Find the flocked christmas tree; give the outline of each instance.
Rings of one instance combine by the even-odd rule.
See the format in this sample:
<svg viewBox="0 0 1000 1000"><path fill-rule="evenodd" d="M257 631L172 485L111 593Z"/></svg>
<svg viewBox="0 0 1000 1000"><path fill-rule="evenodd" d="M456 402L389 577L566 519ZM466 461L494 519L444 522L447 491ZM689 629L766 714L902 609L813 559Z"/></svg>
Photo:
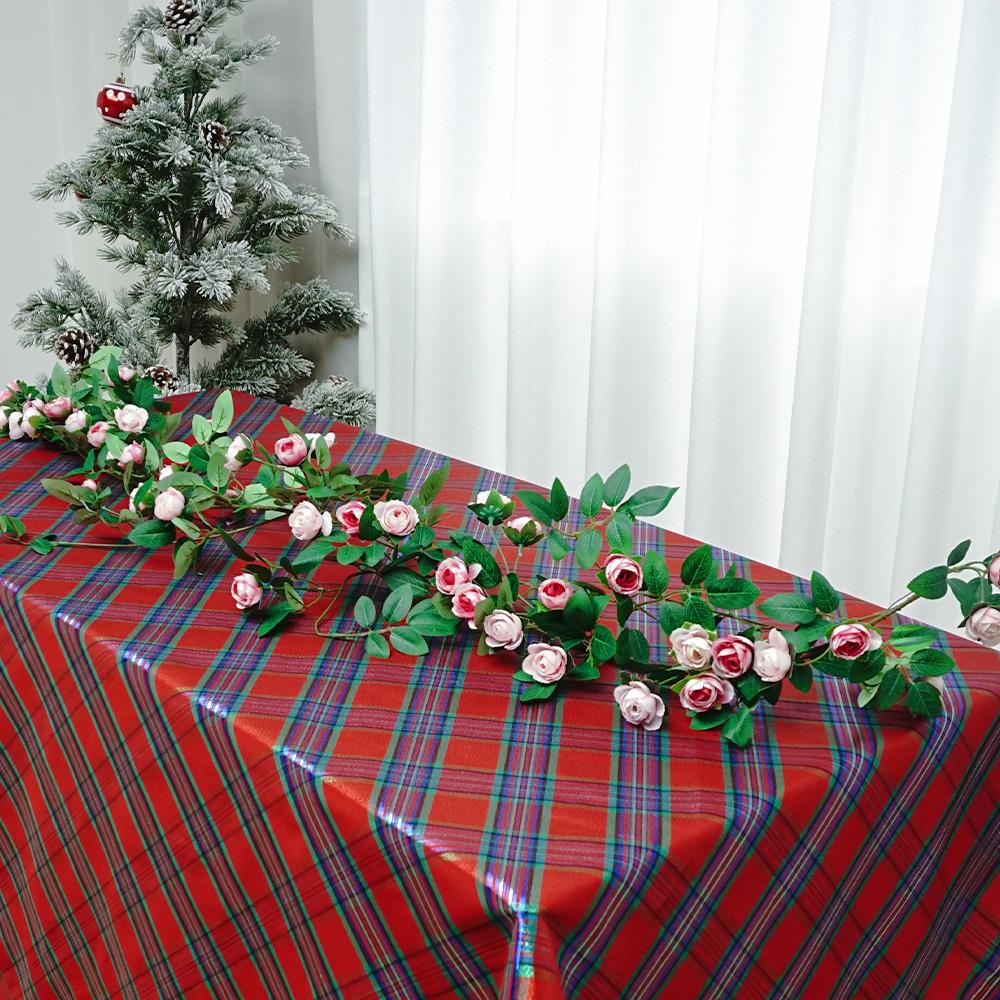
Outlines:
<svg viewBox="0 0 1000 1000"><path fill-rule="evenodd" d="M362 318L348 294L333 290L323 278L287 285L267 311L238 325L231 316L234 299L242 290L269 291L268 273L298 259L293 241L318 226L333 239L350 239L332 203L319 191L285 182L285 170L308 165L299 143L266 118L246 114L244 96L224 97L214 92L240 70L263 59L277 46L274 38L237 42L220 31L229 16L241 13L248 0L168 0L165 10L148 5L133 15L121 32L121 66L130 65L138 52L157 69L151 84L133 89L120 82L101 90L97 105L106 122L81 158L55 166L33 194L40 199L76 198L72 209L59 214L60 221L83 235L96 230L105 240L101 257L139 278L112 302L93 288L79 271L59 260L54 288L34 293L20 305L14 322L26 344L46 347L71 366L83 363L98 344L121 347L123 364L148 372L165 392L188 384L227 387L290 400L314 366L286 338L302 332L333 333L353 330ZM340 379L307 386L298 399L333 417L366 424L372 418L374 401L370 393ZM191 349L195 345L223 347L216 360L191 370Z"/></svg>

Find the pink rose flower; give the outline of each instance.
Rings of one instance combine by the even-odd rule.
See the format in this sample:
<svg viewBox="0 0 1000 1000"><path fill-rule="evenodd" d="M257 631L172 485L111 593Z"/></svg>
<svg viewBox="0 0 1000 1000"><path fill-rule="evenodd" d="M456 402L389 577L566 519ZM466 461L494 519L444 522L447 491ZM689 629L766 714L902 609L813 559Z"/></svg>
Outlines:
<svg viewBox="0 0 1000 1000"><path fill-rule="evenodd" d="M674 654L681 666L689 670L706 670L711 664L711 658L713 643L713 637L701 625L690 625L674 629L670 635L670 642Z"/></svg>
<svg viewBox="0 0 1000 1000"><path fill-rule="evenodd" d="M992 647L1000 643L1000 609L988 606L977 609L971 614L966 623L966 631L970 638L981 643L986 646Z"/></svg>
<svg viewBox="0 0 1000 1000"><path fill-rule="evenodd" d="M537 682L543 684L554 683L565 675L568 661L567 653L562 647L546 643L532 643L527 646L527 655L522 661L522 669Z"/></svg>
<svg viewBox="0 0 1000 1000"><path fill-rule="evenodd" d="M289 526L294 537L300 541L309 541L319 535L324 525L322 513L311 501L302 501L295 506L288 519Z"/></svg>
<svg viewBox="0 0 1000 1000"><path fill-rule="evenodd" d="M350 538L356 538L358 534L361 516L366 508L365 502L359 500L352 500L336 508L336 519L346 531Z"/></svg>
<svg viewBox="0 0 1000 1000"><path fill-rule="evenodd" d="M697 713L702 713L726 704L730 704L735 698L735 690L729 681L710 673L693 677L686 682L680 693L680 702L686 710Z"/></svg>
<svg viewBox="0 0 1000 1000"><path fill-rule="evenodd" d="M989 579L994 586L1000 587L1000 553L991 561L988 571Z"/></svg>
<svg viewBox="0 0 1000 1000"><path fill-rule="evenodd" d="M516 531L522 531L527 524L533 523L537 524L531 516L520 516L518 517L510 518L505 523L506 526Z"/></svg>
<svg viewBox="0 0 1000 1000"><path fill-rule="evenodd" d="M467 582L458 585L453 593L451 605L453 613L460 618L469 621L470 628L475 628L474 621L476 605L487 597L485 591L475 583Z"/></svg>
<svg viewBox="0 0 1000 1000"><path fill-rule="evenodd" d="M157 495L154 504L154 516L161 521L169 522L180 516L183 512L186 502L184 495L173 486Z"/></svg>
<svg viewBox="0 0 1000 1000"><path fill-rule="evenodd" d="M7 424L8 433L11 440L19 440L25 437L26 432L23 422L23 415L21 411L13 411L8 415Z"/></svg>
<svg viewBox="0 0 1000 1000"><path fill-rule="evenodd" d="M238 434L231 442L226 451L225 469L231 472L239 472L252 453L251 441L244 435Z"/></svg>
<svg viewBox="0 0 1000 1000"><path fill-rule="evenodd" d="M277 440L275 447L275 453L279 463L286 466L299 466L308 455L308 446L305 440L299 435L291 435Z"/></svg>
<svg viewBox="0 0 1000 1000"><path fill-rule="evenodd" d="M87 426L87 416L84 411L78 409L70 413L66 418L64 424L67 431L72 432L79 432L85 430Z"/></svg>
<svg viewBox="0 0 1000 1000"><path fill-rule="evenodd" d="M483 619L483 631L485 635L486 644L492 648L512 650L517 648L521 644L523 637L523 627L519 617L506 610L495 610Z"/></svg>
<svg viewBox="0 0 1000 1000"><path fill-rule="evenodd" d="M416 509L400 500L380 501L374 505L374 515L385 533L396 536L406 536L413 532L419 521L419 516Z"/></svg>
<svg viewBox="0 0 1000 1000"><path fill-rule="evenodd" d="M648 731L660 729L665 713L665 704L660 696L651 692L645 683L634 680L626 684L614 687L614 696L623 717L630 724L641 727Z"/></svg>
<svg viewBox="0 0 1000 1000"><path fill-rule="evenodd" d="M37 438L38 429L35 425L31 423L31 419L43 415L41 409L35 407L30 403L24 408L20 423L21 429L24 435L31 439Z"/></svg>
<svg viewBox="0 0 1000 1000"><path fill-rule="evenodd" d="M137 494L141 488L141 485L132 489L129 494L128 505L129 512L138 513L146 509L147 504L143 503L136 504L135 499Z"/></svg>
<svg viewBox="0 0 1000 1000"><path fill-rule="evenodd" d="M539 600L546 609L553 610L559 610L565 608L573 593L573 587L568 583L558 578L549 578L540 583L537 591Z"/></svg>
<svg viewBox="0 0 1000 1000"><path fill-rule="evenodd" d="M118 368L119 377L126 382L130 381L135 375L135 370L127 366L120 366Z"/></svg>
<svg viewBox="0 0 1000 1000"><path fill-rule="evenodd" d="M8 388L0 389L0 404L7 402L13 395L12 391Z"/></svg>
<svg viewBox="0 0 1000 1000"><path fill-rule="evenodd" d="M260 603L263 596L263 590L258 579L252 573L244 572L234 577L231 586L231 595L239 609L244 610Z"/></svg>
<svg viewBox="0 0 1000 1000"><path fill-rule="evenodd" d="M72 409L72 401L66 396L62 395L56 397L50 401L44 404L43 411L46 417L54 421L62 419L70 413Z"/></svg>
<svg viewBox="0 0 1000 1000"><path fill-rule="evenodd" d="M147 423L149 415L147 410L133 404L126 404L125 406L115 409L114 414L116 423L119 429L125 433L132 434L137 434L141 432Z"/></svg>
<svg viewBox="0 0 1000 1000"><path fill-rule="evenodd" d="M96 421L89 429L87 433L87 439L89 444L95 448L99 448L103 446L106 440L107 433L110 425L107 421Z"/></svg>
<svg viewBox="0 0 1000 1000"><path fill-rule="evenodd" d="M97 492L98 486L95 480L88 478L81 483L81 487L87 489Z"/></svg>
<svg viewBox="0 0 1000 1000"><path fill-rule="evenodd" d="M316 432L311 432L306 434L306 438L311 452L315 450L315 445L317 440L322 437L329 450L332 448L336 441L336 434L333 432L328 432L322 435Z"/></svg>
<svg viewBox="0 0 1000 1000"><path fill-rule="evenodd" d="M754 660L754 643L745 636L737 635L731 635L718 638L712 645L711 650L713 671L722 678L729 679L741 676L749 670Z"/></svg>
<svg viewBox="0 0 1000 1000"><path fill-rule="evenodd" d="M612 590L625 596L633 596L641 590L643 583L643 576L641 567L636 561L625 556L615 555L608 559L604 567L605 573L608 583Z"/></svg>
<svg viewBox="0 0 1000 1000"><path fill-rule="evenodd" d="M778 629L773 628L769 631L767 641L757 642L755 646L755 659L753 665L753 669L761 679L767 682L776 682L782 680L790 671L792 664L792 658L787 641Z"/></svg>
<svg viewBox="0 0 1000 1000"><path fill-rule="evenodd" d="M7 427L9 419L9 411L5 408L0 408L0 429L3 429Z"/></svg>
<svg viewBox="0 0 1000 1000"><path fill-rule="evenodd" d="M144 446L136 442L126 444L118 461L119 467L124 468L130 461L137 465L143 462L145 453Z"/></svg>
<svg viewBox="0 0 1000 1000"><path fill-rule="evenodd" d="M877 650L882 645L882 638L880 634L858 623L850 623L836 626L831 633L829 643L832 653L840 659L853 660L858 658L870 650Z"/></svg>
<svg viewBox="0 0 1000 1000"><path fill-rule="evenodd" d="M463 584L471 582L480 574L481 567L478 563L468 567L462 558L454 556L446 558L439 563L435 573L435 586L440 593L451 596L455 594L457 588Z"/></svg>
<svg viewBox="0 0 1000 1000"><path fill-rule="evenodd" d="M173 474L173 466L166 462L162 467L157 478L161 481Z"/></svg>

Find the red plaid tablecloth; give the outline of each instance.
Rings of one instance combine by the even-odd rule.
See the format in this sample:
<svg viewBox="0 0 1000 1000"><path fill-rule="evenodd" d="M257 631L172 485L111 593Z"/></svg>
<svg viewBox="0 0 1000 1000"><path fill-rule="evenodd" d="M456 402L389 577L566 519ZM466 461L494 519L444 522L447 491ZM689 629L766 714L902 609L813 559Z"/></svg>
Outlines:
<svg viewBox="0 0 1000 1000"><path fill-rule="evenodd" d="M200 574L173 583L169 554L135 549L64 549L48 557L0 542L0 982L11 996L438 997L996 997L1000 988L999 669L995 652L950 639L962 673L948 677L944 718L917 723L901 708L875 716L853 706L854 690L832 677L755 714L756 743L739 751L710 733L692 733L677 707L661 735L623 725L611 696L613 672L553 703L519 706L511 660L478 657L468 637L434 641L425 660L367 661L360 644L317 638L308 620L263 640L228 597L231 555L213 542ZM0 443L0 507L39 531L69 520L38 482L69 467L69 459L39 444ZM336 453L358 470L409 471L416 481L445 460L441 456L372 434L339 427ZM459 519L472 492L492 487L511 494L516 483L495 473L454 462L444 499ZM237 429L268 438L284 434L275 405L241 396ZM637 544L661 548L674 573L690 542L644 524ZM717 549L724 566L736 561L767 593L788 582L787 575ZM254 545L293 549L281 522L258 533ZM188 415L211 410L211 394L180 399ZM557 567L538 549L535 569L551 576Z"/></svg>

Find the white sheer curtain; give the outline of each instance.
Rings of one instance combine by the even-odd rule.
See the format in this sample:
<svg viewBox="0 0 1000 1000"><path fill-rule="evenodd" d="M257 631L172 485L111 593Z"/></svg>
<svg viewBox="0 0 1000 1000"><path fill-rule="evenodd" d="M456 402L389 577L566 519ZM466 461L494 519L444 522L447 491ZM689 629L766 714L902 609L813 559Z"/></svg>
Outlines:
<svg viewBox="0 0 1000 1000"><path fill-rule="evenodd" d="M366 85L362 289L368 285L381 430L543 482L557 473L573 484L628 459L639 479L685 485L666 523L797 572L819 566L846 588L882 600L966 533L982 548L1000 542L997 465L990 417L1000 350L1000 61L1000 6L991 0L730 0L695 4L674 0L493 0L376 0L365 7Z"/></svg>

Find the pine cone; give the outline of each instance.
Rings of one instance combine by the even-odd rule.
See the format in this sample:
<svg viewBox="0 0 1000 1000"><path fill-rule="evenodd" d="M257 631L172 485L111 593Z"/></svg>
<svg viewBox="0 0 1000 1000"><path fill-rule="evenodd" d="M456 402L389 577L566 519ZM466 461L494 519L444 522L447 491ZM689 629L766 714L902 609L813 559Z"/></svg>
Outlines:
<svg viewBox="0 0 1000 1000"><path fill-rule="evenodd" d="M78 328L68 328L60 334L53 344L53 350L58 359L73 368L81 367L87 363L97 346L97 342L93 336Z"/></svg>
<svg viewBox="0 0 1000 1000"><path fill-rule="evenodd" d="M229 132L225 125L217 121L205 121L200 127L200 133L202 140L209 149L215 152L223 152L229 144Z"/></svg>
<svg viewBox="0 0 1000 1000"><path fill-rule="evenodd" d="M164 365L154 365L145 369L144 376L150 378L156 387L162 395L169 395L175 392L179 386L179 380L176 374Z"/></svg>
<svg viewBox="0 0 1000 1000"><path fill-rule="evenodd" d="M197 5L191 0L168 0L164 15L164 24L168 30L180 32L188 32L191 26L199 17L199 11Z"/></svg>

